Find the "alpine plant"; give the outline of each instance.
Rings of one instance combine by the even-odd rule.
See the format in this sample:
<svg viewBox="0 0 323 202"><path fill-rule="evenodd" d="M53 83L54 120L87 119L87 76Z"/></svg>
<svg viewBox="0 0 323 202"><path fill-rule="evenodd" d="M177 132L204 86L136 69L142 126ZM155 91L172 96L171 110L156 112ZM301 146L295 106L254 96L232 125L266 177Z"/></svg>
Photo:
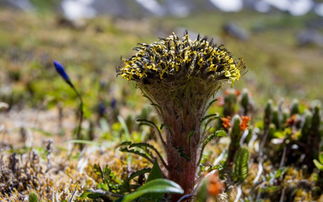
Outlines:
<svg viewBox="0 0 323 202"><path fill-rule="evenodd" d="M135 54L127 59L123 59L121 64L117 69L117 75L125 79L136 82L137 86L147 98L151 101L164 125L166 140L164 146L167 158L167 177L181 185L186 194L191 193L195 183L198 165L203 139L205 138L201 127L203 118L207 110L210 98L226 83L233 83L239 79L245 66L241 59L236 60L232 57L231 53L222 46L218 46L206 37L201 38L199 34L195 41L190 39L187 32L181 37L173 34L165 38L161 38L157 41L151 44L141 43L138 47L134 48Z"/></svg>

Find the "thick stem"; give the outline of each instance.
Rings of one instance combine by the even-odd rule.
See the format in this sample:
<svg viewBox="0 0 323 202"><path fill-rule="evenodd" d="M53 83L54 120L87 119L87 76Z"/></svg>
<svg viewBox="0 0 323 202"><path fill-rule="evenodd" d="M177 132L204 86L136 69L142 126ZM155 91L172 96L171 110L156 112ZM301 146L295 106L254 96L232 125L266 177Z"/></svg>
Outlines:
<svg viewBox="0 0 323 202"><path fill-rule="evenodd" d="M192 193L195 183L196 174L197 168L196 162L197 152L197 147L193 147L195 148L190 148L191 151L190 158L182 156L187 154L182 154L177 150L174 148L169 148L167 151L167 155L169 167L168 172L168 178L173 181L174 181L180 185L183 189L184 190L184 194L187 194ZM176 201L182 196L178 195L173 195L172 197L172 201Z"/></svg>
<svg viewBox="0 0 323 202"><path fill-rule="evenodd" d="M176 119L176 114L179 114L179 111L173 111L174 114L168 117L165 121L168 126L168 130L166 142L166 147L168 170L168 178L173 181L179 184L184 190L184 194L188 194L192 193L195 183L196 174L198 165L197 164L199 153L201 136L200 127L200 123L201 115L197 113L198 114L191 114L189 110L185 112L185 110L180 112L187 115L181 117L180 119ZM176 201L179 199L180 195L172 195L172 201Z"/></svg>
<svg viewBox="0 0 323 202"><path fill-rule="evenodd" d="M170 82L156 83L144 85L139 85L144 94L157 106L158 106L157 111L167 130L166 136L167 134L165 149L167 156L168 178L177 183L183 188L184 194L188 194L192 193L195 183L196 174L198 166L198 158L201 151L200 150L202 136L201 127L201 121L205 113L207 106L207 102L209 99L222 84L217 82L210 83L209 81L198 78L188 80L184 79ZM176 202L180 197L180 195L172 195L172 201Z"/></svg>

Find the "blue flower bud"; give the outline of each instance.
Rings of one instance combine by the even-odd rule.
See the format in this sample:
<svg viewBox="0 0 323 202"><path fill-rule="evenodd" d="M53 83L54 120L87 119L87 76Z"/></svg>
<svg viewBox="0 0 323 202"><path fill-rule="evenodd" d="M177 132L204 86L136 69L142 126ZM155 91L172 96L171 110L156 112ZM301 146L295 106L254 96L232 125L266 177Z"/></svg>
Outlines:
<svg viewBox="0 0 323 202"><path fill-rule="evenodd" d="M73 85L67 73L66 73L63 65L56 61L53 62L53 63L55 67L55 68L59 75L63 78L65 82L71 86L73 86Z"/></svg>

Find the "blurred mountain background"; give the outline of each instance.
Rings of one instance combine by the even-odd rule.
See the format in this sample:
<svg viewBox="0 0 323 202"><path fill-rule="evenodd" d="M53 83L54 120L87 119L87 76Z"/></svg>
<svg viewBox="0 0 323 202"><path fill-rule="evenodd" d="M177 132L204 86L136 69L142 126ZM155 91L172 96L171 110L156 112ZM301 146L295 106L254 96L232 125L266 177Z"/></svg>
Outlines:
<svg viewBox="0 0 323 202"><path fill-rule="evenodd" d="M196 13L215 10L227 12L237 12L243 10L251 10L262 13L285 12L292 14L290 15L298 16L310 13L315 13L316 15L323 16L323 1L319 0L45 0L1 0L0 5L3 7L9 7L22 10L53 9L63 14L70 19L85 18L93 17L99 15L106 14L121 17L135 17L139 18L149 16L173 16L184 17Z"/></svg>
<svg viewBox="0 0 323 202"><path fill-rule="evenodd" d="M80 85L89 85L84 88L84 93L92 93L90 86L101 85L101 81L109 83L115 83L115 67L120 64L120 57L130 56L132 47L141 42L151 42L160 37L164 37L173 32L181 34L187 29L193 38L199 33L214 39L217 44L223 44L231 51L234 56L243 58L248 66L248 74L233 86L238 89L247 88L253 93L257 95L258 102L263 103L269 98L279 100L283 97L310 100L317 99L323 101L322 87L323 65L323 0L317 0L134 0L0 0L0 52L2 56L0 60L0 78L6 85L0 86L0 99L8 103L31 102L33 106L40 106L36 103L54 99L62 87L60 82L54 82L52 87L46 82L58 79L52 69L52 60L58 60L71 65L70 70L71 74L78 75ZM112 93L109 98L120 96L120 92L113 89L118 87L110 87ZM89 98L89 107L97 104Z"/></svg>

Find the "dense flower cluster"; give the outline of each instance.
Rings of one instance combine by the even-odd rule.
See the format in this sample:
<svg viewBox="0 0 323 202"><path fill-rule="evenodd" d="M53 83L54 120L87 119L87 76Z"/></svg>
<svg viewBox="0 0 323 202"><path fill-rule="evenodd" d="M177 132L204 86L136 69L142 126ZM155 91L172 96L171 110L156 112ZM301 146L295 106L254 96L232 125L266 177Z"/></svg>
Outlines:
<svg viewBox="0 0 323 202"><path fill-rule="evenodd" d="M127 59L123 60L123 64L117 69L117 74L128 80L133 80L145 83L158 80L170 80L184 77L188 79L194 77L198 77L203 79L220 80L228 79L229 81L234 82L240 78L240 70L245 68L242 60L234 60L230 53L222 46L216 46L212 41L208 41L207 37L201 38L199 35L195 41L189 39L187 32L181 38L173 33L173 34L166 38L162 38L158 41L151 44L139 44L140 46L135 48L137 51L135 55Z"/></svg>

